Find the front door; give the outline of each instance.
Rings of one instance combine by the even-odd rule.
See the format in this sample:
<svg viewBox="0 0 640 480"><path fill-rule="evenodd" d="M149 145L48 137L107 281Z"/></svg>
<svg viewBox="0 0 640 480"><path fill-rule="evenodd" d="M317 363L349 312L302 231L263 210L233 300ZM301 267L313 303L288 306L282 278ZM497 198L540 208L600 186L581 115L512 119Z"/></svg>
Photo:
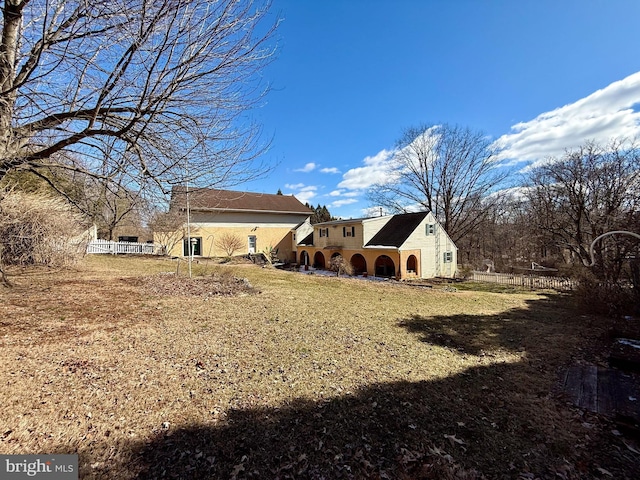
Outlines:
<svg viewBox="0 0 640 480"><path fill-rule="evenodd" d="M256 253L256 247L257 241L256 236L252 235L248 237L248 253L252 254Z"/></svg>

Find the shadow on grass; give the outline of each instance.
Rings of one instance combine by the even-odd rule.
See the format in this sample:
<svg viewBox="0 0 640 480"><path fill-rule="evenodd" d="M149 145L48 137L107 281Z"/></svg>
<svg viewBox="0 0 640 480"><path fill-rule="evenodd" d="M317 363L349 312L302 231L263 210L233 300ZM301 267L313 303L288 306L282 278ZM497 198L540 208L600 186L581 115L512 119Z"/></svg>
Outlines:
<svg viewBox="0 0 640 480"><path fill-rule="evenodd" d="M110 477L210 479L244 478L267 479L337 479L346 478L405 479L430 478L597 478L597 467L605 468L617 478L632 478L634 468L600 450L599 438L593 429L586 434L582 419L572 410L549 394L554 373L541 373L539 367L529 361L487 364L485 363L448 377L430 381L377 383L329 400L295 399L279 408L230 408L224 417L211 416L211 422L156 432L152 438L132 442L121 456L123 463L91 471L85 461L80 473L87 476ZM456 348L475 355L497 347L511 348L513 334L524 335L529 328L532 355L542 355L541 341L559 342L557 336L566 337L565 348L575 347L580 337L573 334L586 326L577 323L556 326L559 316L550 317L554 301L543 300L529 310L514 310L501 316L420 318L414 317L400 321L400 326L420 335L423 341ZM567 351L555 358L549 359L552 363L567 359ZM593 455L592 448L603 454ZM446 336L437 336L440 329Z"/></svg>
<svg viewBox="0 0 640 480"><path fill-rule="evenodd" d="M519 365L496 365L471 369L463 374L431 382L377 384L353 393L324 402L297 399L282 408L231 409L218 425L197 425L159 433L151 441L132 444L132 455L127 464L139 478L293 478L331 479L346 478L480 478L479 471L491 478L523 472L543 472L561 468L571 456L572 437L561 414L545 412L546 421L538 424L536 411L546 400L531 397L507 379Z"/></svg>
<svg viewBox="0 0 640 480"><path fill-rule="evenodd" d="M509 310L497 315L467 315L463 314L448 316L426 316L416 315L399 320L398 325L410 332L416 334L421 341L427 343L456 350L460 352L475 355L485 355L497 349L515 352L541 353L542 345L536 340L542 336L548 341L550 337L563 343L567 339L562 337L567 327L572 328L576 315L572 312L567 310L563 303L566 297L559 295L546 295L540 294L538 299L527 302L530 308Z"/></svg>

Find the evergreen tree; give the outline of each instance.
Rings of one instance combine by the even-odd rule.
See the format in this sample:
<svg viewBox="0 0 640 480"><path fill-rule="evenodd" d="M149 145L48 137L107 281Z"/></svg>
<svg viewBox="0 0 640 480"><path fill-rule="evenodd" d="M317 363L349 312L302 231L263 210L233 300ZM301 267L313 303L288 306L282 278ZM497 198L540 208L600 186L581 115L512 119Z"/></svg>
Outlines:
<svg viewBox="0 0 640 480"><path fill-rule="evenodd" d="M321 223L328 221L335 220L335 217L332 216L326 206L327 205L321 205L319 204L315 207L307 202L305 206L313 211L310 220L311 224Z"/></svg>

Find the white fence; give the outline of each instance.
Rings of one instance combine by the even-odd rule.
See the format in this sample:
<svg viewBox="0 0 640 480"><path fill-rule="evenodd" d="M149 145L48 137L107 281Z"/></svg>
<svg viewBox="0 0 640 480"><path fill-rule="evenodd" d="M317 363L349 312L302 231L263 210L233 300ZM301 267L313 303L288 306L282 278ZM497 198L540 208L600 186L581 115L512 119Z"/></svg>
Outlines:
<svg viewBox="0 0 640 480"><path fill-rule="evenodd" d="M473 271L473 281L487 282L534 289L572 290L577 286L577 282L573 280L563 277L525 275L512 274L493 273Z"/></svg>
<svg viewBox="0 0 640 480"><path fill-rule="evenodd" d="M92 240L87 245L86 254L148 254L152 255L161 253L161 247L154 244L148 243L120 242L104 240Z"/></svg>

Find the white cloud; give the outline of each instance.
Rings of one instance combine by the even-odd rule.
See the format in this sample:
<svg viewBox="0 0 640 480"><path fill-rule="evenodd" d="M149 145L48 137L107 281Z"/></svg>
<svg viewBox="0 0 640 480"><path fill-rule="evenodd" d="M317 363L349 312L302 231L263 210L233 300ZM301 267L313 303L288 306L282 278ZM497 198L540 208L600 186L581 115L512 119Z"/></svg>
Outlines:
<svg viewBox="0 0 640 480"><path fill-rule="evenodd" d="M320 169L320 172L322 173L333 174L337 174L341 172L335 167L331 167L329 168L324 168Z"/></svg>
<svg viewBox="0 0 640 480"><path fill-rule="evenodd" d="M340 207L345 205L349 205L355 203L357 203L357 200L352 198L347 199L339 200L338 200L331 203L329 207L335 208Z"/></svg>
<svg viewBox="0 0 640 480"><path fill-rule="evenodd" d="M302 183L296 184L288 184L284 186L287 188L293 190L297 190L298 192L293 194L297 199L303 203L307 202L316 196L316 193L319 187L312 185L306 185Z"/></svg>
<svg viewBox="0 0 640 480"><path fill-rule="evenodd" d="M315 163L311 162L308 163L307 162L303 168L294 170L295 171L299 172L303 172L307 173L313 171L317 166Z"/></svg>
<svg viewBox="0 0 640 480"><path fill-rule="evenodd" d="M308 202L313 198L316 196L316 192L313 190L304 190L299 192L294 194L294 195L300 202L304 203Z"/></svg>
<svg viewBox="0 0 640 480"><path fill-rule="evenodd" d="M613 83L575 102L539 115L532 120L519 123L511 127L512 133L506 134L496 140L495 145L504 149L499 158L503 160L508 159L515 163L524 161L533 162L540 162L551 156L560 156L568 149L575 148L590 140L605 144L615 137L631 137L640 136L640 112L637 108L640 104L640 71Z"/></svg>
<svg viewBox="0 0 640 480"><path fill-rule="evenodd" d="M388 182L391 178L391 173L393 170L393 159L394 151L384 149L379 152L373 157L368 156L363 160L364 166L351 169L343 175L343 179L338 185L339 188L344 188L352 190L360 190L365 189L375 184Z"/></svg>
<svg viewBox="0 0 640 480"><path fill-rule="evenodd" d="M333 190L327 195L335 197L336 196L341 196L343 194L343 190Z"/></svg>

